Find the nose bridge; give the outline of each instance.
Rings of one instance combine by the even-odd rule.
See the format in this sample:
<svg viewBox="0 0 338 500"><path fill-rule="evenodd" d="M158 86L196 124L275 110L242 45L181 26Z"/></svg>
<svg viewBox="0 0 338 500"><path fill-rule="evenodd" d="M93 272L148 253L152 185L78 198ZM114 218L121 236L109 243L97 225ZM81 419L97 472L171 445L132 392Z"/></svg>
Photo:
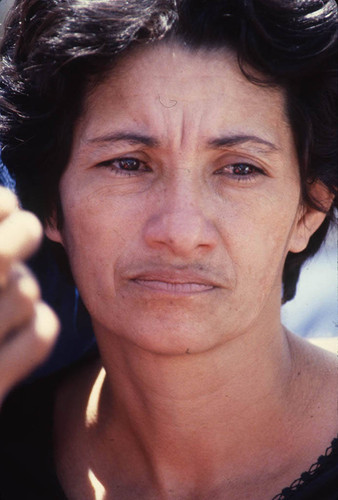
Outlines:
<svg viewBox="0 0 338 500"><path fill-rule="evenodd" d="M167 211L173 215L182 211L191 215L199 213L202 205L200 182L193 169L188 165L186 166L178 166L174 174L167 177L164 188Z"/></svg>
<svg viewBox="0 0 338 500"><path fill-rule="evenodd" d="M167 247L172 253L183 256L188 255L197 249L204 248L213 248L216 241L216 231L208 217L204 206L205 198L205 193L203 193L203 185L197 177L192 169L187 166L175 168L175 174L167 177L162 187L156 207L152 210L152 214L148 221L146 231L146 241L151 246Z"/></svg>

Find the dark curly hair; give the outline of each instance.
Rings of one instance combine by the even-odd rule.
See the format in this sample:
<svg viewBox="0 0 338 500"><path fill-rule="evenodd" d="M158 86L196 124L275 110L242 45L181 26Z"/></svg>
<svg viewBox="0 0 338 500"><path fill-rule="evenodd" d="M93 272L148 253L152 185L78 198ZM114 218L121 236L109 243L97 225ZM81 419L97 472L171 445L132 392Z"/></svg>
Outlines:
<svg viewBox="0 0 338 500"><path fill-rule="evenodd" d="M119 57L136 44L148 44L164 38L173 38L192 48L212 48L231 47L237 52L239 64L245 76L256 85L281 86L286 90L288 114L298 154L303 202L322 211L326 211L309 194L309 186L315 181L320 180L334 196L334 201L323 223L311 238L307 248L299 253L288 252L283 272L284 302L293 298L301 266L308 257L316 253L325 237L337 205L337 138L336 123L338 86L337 79L337 26L338 12L336 0L65 0L17 0L9 18L5 37L1 49L0 100L0 139L3 161L16 180L18 193L24 207L33 211L43 220L47 222L53 208L57 208L61 225L62 219L58 193L59 180L69 160L74 126L81 112L82 103L89 84L111 70ZM252 68L264 76L259 80L253 75Z"/></svg>

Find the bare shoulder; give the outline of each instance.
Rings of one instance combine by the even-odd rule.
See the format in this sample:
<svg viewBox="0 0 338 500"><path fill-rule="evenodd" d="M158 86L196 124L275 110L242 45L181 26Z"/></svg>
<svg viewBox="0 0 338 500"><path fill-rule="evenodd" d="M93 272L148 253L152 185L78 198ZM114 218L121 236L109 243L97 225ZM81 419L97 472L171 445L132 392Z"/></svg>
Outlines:
<svg viewBox="0 0 338 500"><path fill-rule="evenodd" d="M307 422L309 427L317 435L319 440L327 441L338 434L338 420L337 416L338 400L338 352L336 353L315 345L308 341L288 332L289 342L295 369L293 377L294 377L295 396L298 400L303 402L302 407L304 423Z"/></svg>
<svg viewBox="0 0 338 500"><path fill-rule="evenodd" d="M295 360L302 368L311 372L314 377L316 375L320 376L324 374L327 375L332 372L332 375L337 375L338 365L338 338L329 338L305 339L298 336L290 332L287 332L292 355Z"/></svg>
<svg viewBox="0 0 338 500"><path fill-rule="evenodd" d="M327 349L324 345L319 342L315 343L297 336L288 331L288 336L291 353L295 368L297 371L297 377L301 377L302 382L311 386L314 391L316 387L320 388L323 395L326 391L331 394L331 398L338 397L338 341L337 344L337 351Z"/></svg>

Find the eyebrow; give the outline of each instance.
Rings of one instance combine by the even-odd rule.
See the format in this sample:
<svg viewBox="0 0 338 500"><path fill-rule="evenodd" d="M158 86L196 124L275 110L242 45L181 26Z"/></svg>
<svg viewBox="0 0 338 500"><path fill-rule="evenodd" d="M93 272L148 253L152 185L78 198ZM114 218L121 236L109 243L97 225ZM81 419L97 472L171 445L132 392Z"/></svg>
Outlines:
<svg viewBox="0 0 338 500"><path fill-rule="evenodd" d="M210 147L215 147L220 148L225 147L229 147L249 142L257 143L257 144L266 146L269 150L273 151L277 151L280 149L276 145L271 142L264 139L258 136L252 135L245 135L239 134L241 135L233 135L218 137L207 142Z"/></svg>
<svg viewBox="0 0 338 500"><path fill-rule="evenodd" d="M91 138L86 141L88 143L108 143L125 142L129 144L140 144L155 148L160 146L160 141L154 137L127 131L119 131L121 132L111 133ZM258 136L254 135L236 134L238 135L228 135L210 139L206 144L211 148L218 148L234 146L250 142L265 146L269 151L278 151L279 149L275 144Z"/></svg>
<svg viewBox="0 0 338 500"><path fill-rule="evenodd" d="M92 143L109 143L122 142L126 142L130 144L141 144L145 145L149 147L155 147L159 146L159 142L155 137L148 136L141 134L125 132L121 131L123 132L118 132L110 134L99 136L89 139L85 142Z"/></svg>

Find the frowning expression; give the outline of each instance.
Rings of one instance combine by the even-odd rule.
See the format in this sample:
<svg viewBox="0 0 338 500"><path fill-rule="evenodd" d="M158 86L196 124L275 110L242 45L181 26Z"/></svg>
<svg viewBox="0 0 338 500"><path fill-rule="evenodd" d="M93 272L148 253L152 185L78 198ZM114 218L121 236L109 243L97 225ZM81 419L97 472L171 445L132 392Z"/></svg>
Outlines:
<svg viewBox="0 0 338 500"><path fill-rule="evenodd" d="M84 113L76 127L72 156L59 186L65 222L62 231L49 227L46 234L64 245L69 257L73 273L98 335L119 335L147 349L163 352L192 352L208 349L232 337L261 327L268 321L279 321L282 270L287 251L300 251L306 243L299 230L301 217L299 173L292 135L285 111L285 97L282 90L256 86L242 75L232 52L189 51L178 46L161 43L153 46L132 51L87 97Z"/></svg>

